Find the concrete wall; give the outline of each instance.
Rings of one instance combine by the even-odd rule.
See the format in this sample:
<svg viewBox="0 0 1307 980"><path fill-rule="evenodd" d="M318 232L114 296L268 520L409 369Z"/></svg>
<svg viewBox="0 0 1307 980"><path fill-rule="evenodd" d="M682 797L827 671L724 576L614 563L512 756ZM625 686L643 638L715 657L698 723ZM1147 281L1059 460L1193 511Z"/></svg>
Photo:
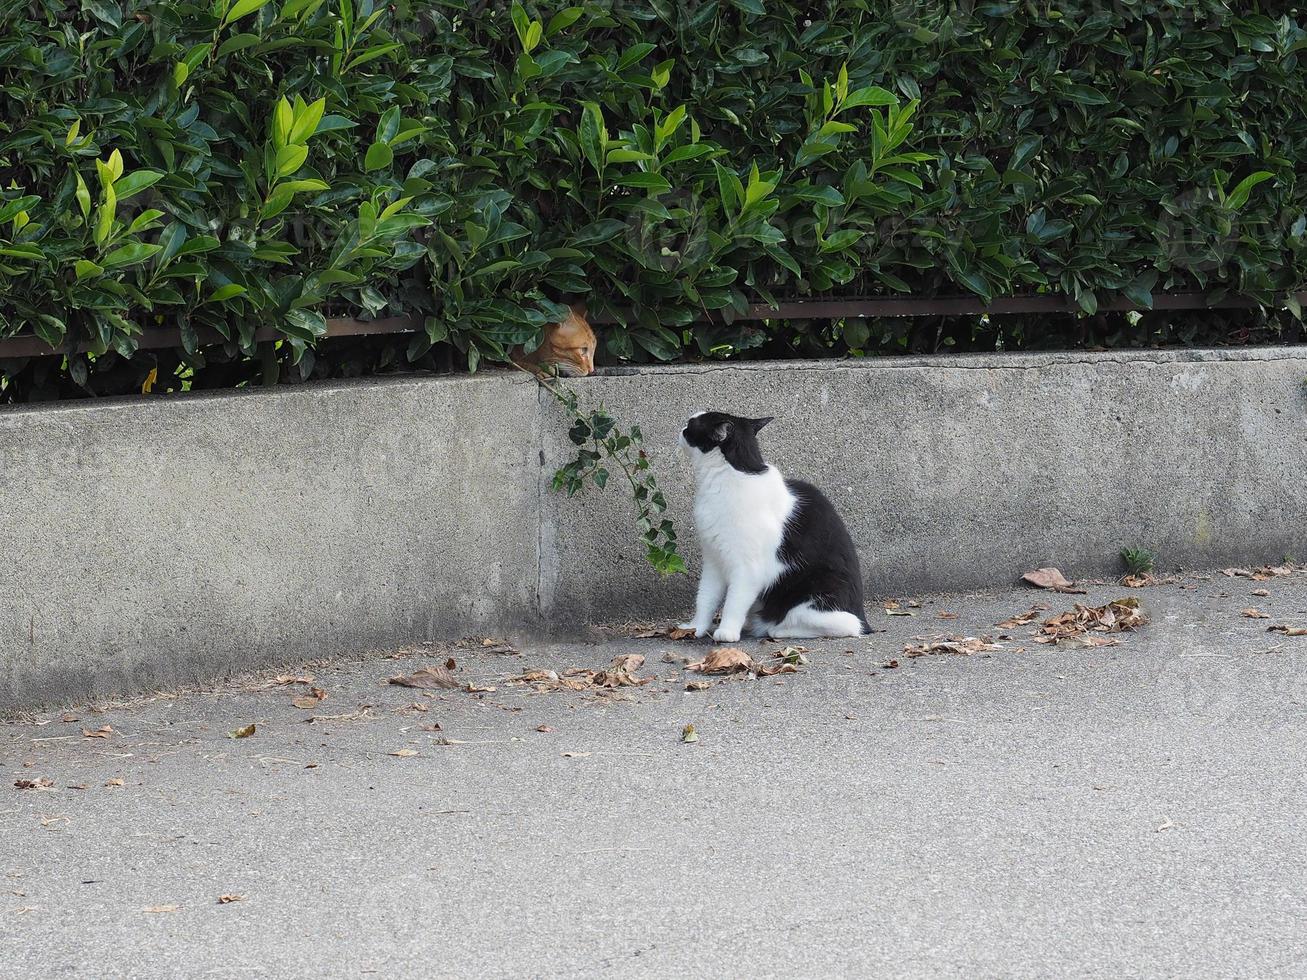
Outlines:
<svg viewBox="0 0 1307 980"><path fill-rule="evenodd" d="M0 709L79 695L141 690L212 678L243 668L392 646L409 640L518 626L533 619L537 593L536 497L539 425L535 385L530 379L501 377L488 382L477 379L406 380L0 410Z"/></svg>
<svg viewBox="0 0 1307 980"><path fill-rule="evenodd" d="M693 579L658 580L633 540L630 501L612 488L568 501L547 491L552 470L570 451L558 405L521 375L502 373L469 378L429 378L0 410L0 710L70 697L140 690L217 677L235 670L442 637L520 629L573 632L592 622L688 615ZM1307 557L1307 348L1248 352L1028 355L687 367L613 373L575 383L584 395L641 424L690 556L694 555L685 471L673 444L685 417L704 407L778 418L763 434L764 449L783 470L818 481L841 509L859 546L872 596L1005 583L1031 567L1053 563L1074 576L1111 574L1122 544L1153 547L1168 565L1203 566Z"/></svg>

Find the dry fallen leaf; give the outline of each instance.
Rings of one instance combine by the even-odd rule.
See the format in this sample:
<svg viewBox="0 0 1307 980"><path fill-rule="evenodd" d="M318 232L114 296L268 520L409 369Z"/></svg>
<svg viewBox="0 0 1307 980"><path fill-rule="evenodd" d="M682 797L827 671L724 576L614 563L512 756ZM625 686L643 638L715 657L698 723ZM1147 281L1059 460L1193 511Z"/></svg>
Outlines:
<svg viewBox="0 0 1307 980"><path fill-rule="evenodd" d="M1156 832L1163 832L1173 828L1175 824L1169 817L1165 817L1163 822L1156 828Z"/></svg>
<svg viewBox="0 0 1307 980"><path fill-rule="evenodd" d="M1269 590L1265 589L1256 589L1249 594L1256 597L1266 597L1270 595Z"/></svg>
<svg viewBox="0 0 1307 980"><path fill-rule="evenodd" d="M655 678L651 676L639 677L632 673L643 667L645 660L644 655L634 654L626 654L615 657L608 670L593 673L592 682L596 687L613 688L631 686L640 686L652 682Z"/></svg>
<svg viewBox="0 0 1307 980"><path fill-rule="evenodd" d="M692 680L686 683L685 689L688 691L702 691L711 688L716 682L704 680Z"/></svg>
<svg viewBox="0 0 1307 980"><path fill-rule="evenodd" d="M229 904L244 901L247 897L242 894L223 894L218 897L218 904Z"/></svg>
<svg viewBox="0 0 1307 980"><path fill-rule="evenodd" d="M107 724L93 731L86 729L82 729L82 735L87 738L96 738L107 739L113 734L113 730L111 726Z"/></svg>
<svg viewBox="0 0 1307 980"><path fill-rule="evenodd" d="M593 754L589 752L565 751L561 753L561 757L570 759L590 757Z"/></svg>
<svg viewBox="0 0 1307 980"><path fill-rule="evenodd" d="M779 659L788 664L792 664L798 666L807 666L810 662L806 655L807 651L807 647L791 646L787 646L773 654L773 659ZM850 654L853 651L845 651Z"/></svg>
<svg viewBox="0 0 1307 980"><path fill-rule="evenodd" d="M51 789L53 786L53 780L45 777L40 777L35 779L21 778L15 780L14 785L17 789L32 790L38 790Z"/></svg>
<svg viewBox="0 0 1307 980"><path fill-rule="evenodd" d="M1029 624L1039 617L1040 612L1046 610L1046 606L1040 604L1031 607L1027 612L1019 614L994 625L999 628L1009 629Z"/></svg>
<svg viewBox="0 0 1307 980"><path fill-rule="evenodd" d="M124 779L120 777L116 777L106 781L104 784L105 787L120 787L124 786Z"/></svg>
<svg viewBox="0 0 1307 980"><path fill-rule="evenodd" d="M1279 633L1288 636L1298 637L1301 636L1307 636L1307 628L1295 627L1281 624L1268 627L1268 631Z"/></svg>
<svg viewBox="0 0 1307 980"><path fill-rule="evenodd" d="M1057 637L1051 636L1034 638L1036 643L1053 643L1060 647L1085 648L1094 648L1120 645L1120 639L1094 634L1082 633Z"/></svg>
<svg viewBox="0 0 1307 980"><path fill-rule="evenodd" d="M417 750L409 748L404 748L388 753L389 755L402 758L407 758L417 756L418 754Z"/></svg>
<svg viewBox="0 0 1307 980"><path fill-rule="evenodd" d="M252 723L235 730L229 733L229 738L236 739L241 739L249 737L255 734L256 730L256 725Z"/></svg>
<svg viewBox="0 0 1307 980"><path fill-rule="evenodd" d="M698 741L699 737L696 729L693 724L686 724L683 729L681 735L681 742L686 743L694 743Z"/></svg>
<svg viewBox="0 0 1307 980"><path fill-rule="evenodd" d="M917 645L906 645L903 652L906 657L911 658L934 654L970 655L976 653L1003 650L1002 646L992 643L988 638L966 637L949 637L945 639L930 640Z"/></svg>
<svg viewBox="0 0 1307 980"><path fill-rule="evenodd" d="M455 679L448 668L444 666L420 668L412 674L395 676L388 679L389 684L411 688L428 689L457 689L461 687L460 682Z"/></svg>
<svg viewBox="0 0 1307 980"><path fill-rule="evenodd" d="M1246 608L1241 611L1241 615L1246 618L1255 619L1266 619L1271 618L1270 614L1266 613L1255 608Z"/></svg>
<svg viewBox="0 0 1307 980"><path fill-rule="evenodd" d="M779 674L798 673L798 664L789 661L785 661L778 664L754 664L753 671L758 677L766 677Z"/></svg>
<svg viewBox="0 0 1307 980"><path fill-rule="evenodd" d="M687 671L711 674L724 674L750 671L755 666L751 657L741 649L733 647L714 648L703 660L685 665Z"/></svg>
<svg viewBox="0 0 1307 980"><path fill-rule="evenodd" d="M667 638L676 641L694 637L694 630L677 627L668 630L666 634Z"/></svg>
<svg viewBox="0 0 1307 980"><path fill-rule="evenodd" d="M494 686L479 686L473 683L469 682L462 688L469 693L485 693L494 692L498 689Z"/></svg>
<svg viewBox="0 0 1307 980"><path fill-rule="evenodd" d="M64 723L71 723L79 721L79 716L70 712L64 714L61 719Z"/></svg>
<svg viewBox="0 0 1307 980"><path fill-rule="evenodd" d="M178 912L179 905L159 905L144 908L140 911L152 914Z"/></svg>
<svg viewBox="0 0 1307 980"><path fill-rule="evenodd" d="M939 611L937 614L937 618L944 620L954 620L958 619L959 614L951 611Z"/></svg>
<svg viewBox="0 0 1307 980"><path fill-rule="evenodd" d="M1040 568L1022 575L1022 580L1035 586L1060 592L1074 594L1085 594L1085 590L1076 588L1057 568Z"/></svg>
<svg viewBox="0 0 1307 980"><path fill-rule="evenodd" d="M559 680L559 676L554 670L540 669L528 669L522 674L515 678L510 679L510 682L531 683L557 684Z"/></svg>
<svg viewBox="0 0 1307 980"><path fill-rule="evenodd" d="M298 684L302 684L306 685L311 684L314 679L312 675L299 676L295 675L279 675L269 682L269 686L277 686Z"/></svg>
<svg viewBox="0 0 1307 980"><path fill-rule="evenodd" d="M897 669L900 665L898 659L891 659L883 664L882 667L885 669Z"/></svg>
<svg viewBox="0 0 1307 980"><path fill-rule="evenodd" d="M546 724L541 725L537 726L536 731L542 733L555 733L556 729Z"/></svg>

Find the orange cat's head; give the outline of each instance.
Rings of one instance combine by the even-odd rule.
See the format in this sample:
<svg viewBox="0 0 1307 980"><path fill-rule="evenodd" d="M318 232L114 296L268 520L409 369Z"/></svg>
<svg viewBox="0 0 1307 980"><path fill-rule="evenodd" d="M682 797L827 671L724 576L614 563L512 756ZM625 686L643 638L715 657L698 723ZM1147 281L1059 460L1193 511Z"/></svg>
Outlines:
<svg viewBox="0 0 1307 980"><path fill-rule="evenodd" d="M555 366L559 374L566 377L581 377L593 374L596 343L596 335L585 317L585 306L581 303L571 304L568 315L561 321L546 328L545 337L534 358L537 364Z"/></svg>

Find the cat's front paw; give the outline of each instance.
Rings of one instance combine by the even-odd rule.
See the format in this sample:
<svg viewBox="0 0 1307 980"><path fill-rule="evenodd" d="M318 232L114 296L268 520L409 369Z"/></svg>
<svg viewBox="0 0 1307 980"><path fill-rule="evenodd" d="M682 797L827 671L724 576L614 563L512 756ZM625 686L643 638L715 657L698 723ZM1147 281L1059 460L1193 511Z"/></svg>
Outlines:
<svg viewBox="0 0 1307 980"><path fill-rule="evenodd" d="M721 643L734 643L739 641L741 636L741 632L739 628L731 629L724 627L719 627L713 634L713 641Z"/></svg>

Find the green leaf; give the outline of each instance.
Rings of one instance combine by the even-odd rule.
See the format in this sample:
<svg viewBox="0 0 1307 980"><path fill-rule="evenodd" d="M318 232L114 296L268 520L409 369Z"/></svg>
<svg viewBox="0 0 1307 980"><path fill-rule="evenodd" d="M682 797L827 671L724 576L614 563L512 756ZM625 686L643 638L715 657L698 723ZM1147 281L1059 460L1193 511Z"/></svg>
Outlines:
<svg viewBox="0 0 1307 980"><path fill-rule="evenodd" d="M104 196L97 213L97 219L93 239L96 245L103 245L108 239L112 229L116 213L117 199L111 182L103 186Z"/></svg>
<svg viewBox="0 0 1307 980"><path fill-rule="evenodd" d="M544 33L546 37L552 37L556 34L568 28L583 16L584 8L577 6L565 8L552 16L546 25Z"/></svg>
<svg viewBox="0 0 1307 980"><path fill-rule="evenodd" d="M84 219L89 219L92 201L88 187L80 172L75 172L75 182L76 186L75 195L78 205ZM2 217L4 211L0 208L0 221L6 220Z"/></svg>
<svg viewBox="0 0 1307 980"><path fill-rule="evenodd" d="M898 104L898 98L892 93L881 87L872 85L861 88L849 93L845 99L841 100L836 111L843 112L850 109L868 106L894 106Z"/></svg>
<svg viewBox="0 0 1307 980"><path fill-rule="evenodd" d="M270 0L236 0L227 11L222 20L224 26L260 9Z"/></svg>
<svg viewBox="0 0 1307 980"><path fill-rule="evenodd" d="M318 124L314 131L314 135L330 132L336 132L346 130L355 127L357 124L345 117L338 115L330 114L324 116Z"/></svg>
<svg viewBox="0 0 1307 980"><path fill-rule="evenodd" d="M119 201L125 200L156 184L163 176L162 172L151 170L138 170L115 181L114 186L114 191Z"/></svg>
<svg viewBox="0 0 1307 980"><path fill-rule="evenodd" d="M603 174L607 135L601 108L595 103L586 101L583 105L582 117L578 137L583 154L597 173Z"/></svg>
<svg viewBox="0 0 1307 980"><path fill-rule="evenodd" d="M375 142L368 148L365 158L365 170L369 172L389 167L393 163L394 153L389 144L382 142Z"/></svg>
<svg viewBox="0 0 1307 980"><path fill-rule="evenodd" d="M245 286L234 283L228 283L221 286L210 294L206 302L222 302L226 300L244 295L247 291Z"/></svg>
<svg viewBox="0 0 1307 980"><path fill-rule="evenodd" d="M303 108L294 116L294 120L289 129L288 142L294 144L301 144L306 142L311 135L319 131L319 125L323 121L326 102L325 98L321 98Z"/></svg>
<svg viewBox="0 0 1307 980"><path fill-rule="evenodd" d="M1240 211L1246 204L1253 189L1263 182L1274 178L1275 174L1268 171L1258 171L1244 178L1230 193L1225 202L1225 207L1232 211Z"/></svg>
<svg viewBox="0 0 1307 980"><path fill-rule="evenodd" d="M379 120L376 132L376 141L389 144L398 132L400 123L400 112L399 107L395 106L383 113Z"/></svg>
<svg viewBox="0 0 1307 980"><path fill-rule="evenodd" d="M159 244L133 243L112 250L102 259L102 264L106 269L126 267L142 263L159 253L162 249Z"/></svg>
<svg viewBox="0 0 1307 980"><path fill-rule="evenodd" d="M283 332L289 336L311 341L326 335L327 331L326 321L320 313L311 310L293 309L286 312L282 327Z"/></svg>
<svg viewBox="0 0 1307 980"><path fill-rule="evenodd" d="M308 147L301 145L286 145L277 151L275 170L277 177L286 177L298 171L306 161L308 154Z"/></svg>
<svg viewBox="0 0 1307 980"><path fill-rule="evenodd" d="M40 202L41 198L35 195L27 195L8 202L0 202L0 224L11 221L19 214L32 208Z"/></svg>
<svg viewBox="0 0 1307 980"><path fill-rule="evenodd" d="M217 51L217 56L221 58L240 51L259 43L262 39L259 35L248 33L243 33L234 35L221 44Z"/></svg>

